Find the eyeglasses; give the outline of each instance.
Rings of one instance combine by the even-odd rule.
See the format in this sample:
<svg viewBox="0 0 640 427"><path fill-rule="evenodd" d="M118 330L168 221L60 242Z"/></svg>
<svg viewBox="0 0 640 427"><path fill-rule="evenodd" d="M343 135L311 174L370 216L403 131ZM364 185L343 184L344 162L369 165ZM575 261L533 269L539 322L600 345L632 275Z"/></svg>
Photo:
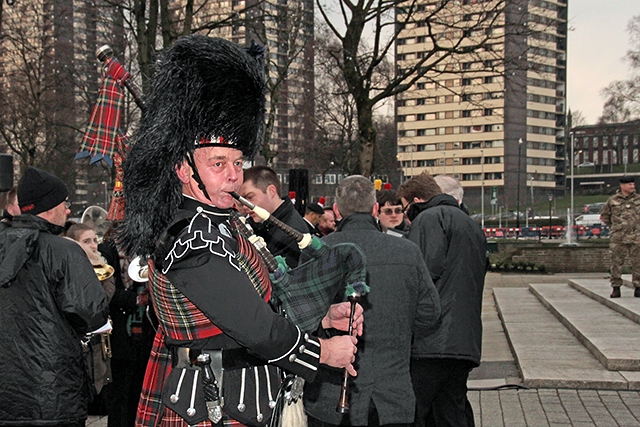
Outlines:
<svg viewBox="0 0 640 427"><path fill-rule="evenodd" d="M414 202L411 202L403 206L402 211L404 213L406 213L409 208Z"/></svg>
<svg viewBox="0 0 640 427"><path fill-rule="evenodd" d="M64 201L66 209L70 209L70 208L72 204L72 202L68 200L66 200Z"/></svg>
<svg viewBox="0 0 640 427"><path fill-rule="evenodd" d="M403 213L403 209L401 207L397 207L395 208L382 208L380 209L380 213L387 215L391 215L394 214L399 215Z"/></svg>

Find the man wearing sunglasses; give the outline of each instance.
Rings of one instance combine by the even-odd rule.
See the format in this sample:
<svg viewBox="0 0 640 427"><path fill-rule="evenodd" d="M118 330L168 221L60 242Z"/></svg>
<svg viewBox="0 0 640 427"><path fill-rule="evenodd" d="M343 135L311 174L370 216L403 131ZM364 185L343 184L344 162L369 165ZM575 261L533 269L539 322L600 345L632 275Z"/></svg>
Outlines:
<svg viewBox="0 0 640 427"><path fill-rule="evenodd" d="M482 337L481 307L486 267L486 239L480 227L461 210L455 197L443 193L434 178L427 174L421 174L405 182L399 189L399 195L412 226L407 237L419 246L439 295L443 312L442 325L437 331L425 339L415 339L412 350L411 373L417 404L416 427L426 426L428 419L438 426L473 426L473 411L466 397L466 384L470 370L480 364Z"/></svg>

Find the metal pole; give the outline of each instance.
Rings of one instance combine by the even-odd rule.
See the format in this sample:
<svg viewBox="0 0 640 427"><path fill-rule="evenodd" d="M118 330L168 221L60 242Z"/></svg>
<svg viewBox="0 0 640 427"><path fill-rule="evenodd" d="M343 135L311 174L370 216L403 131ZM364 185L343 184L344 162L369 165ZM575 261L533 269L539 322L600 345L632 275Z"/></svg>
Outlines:
<svg viewBox="0 0 640 427"><path fill-rule="evenodd" d="M410 166L411 178L415 177L414 176L413 163L413 159L414 143L412 142L410 146L411 153L410 156Z"/></svg>
<svg viewBox="0 0 640 427"><path fill-rule="evenodd" d="M102 185L104 186L104 201L105 209L109 210L108 209L108 196L107 191L108 193L107 187L107 183L106 181L102 181Z"/></svg>
<svg viewBox="0 0 640 427"><path fill-rule="evenodd" d="M548 197L549 199L549 225L548 236L550 240L552 236L552 216L551 218L552 207L553 195L551 194L550 193Z"/></svg>
<svg viewBox="0 0 640 427"><path fill-rule="evenodd" d="M520 182L521 160L521 156L522 138L520 138L518 142L518 156L517 179L517 197L516 220L516 238L518 238L520 225Z"/></svg>
<svg viewBox="0 0 640 427"><path fill-rule="evenodd" d="M446 175L446 152L443 152L443 174Z"/></svg>
<svg viewBox="0 0 640 427"><path fill-rule="evenodd" d="M485 199L484 192L484 155L483 150L480 150L481 154L481 228L484 229L484 221L485 217L484 212L484 197Z"/></svg>
<svg viewBox="0 0 640 427"><path fill-rule="evenodd" d="M570 133L571 151L571 172L570 183L571 183L570 202L569 229L568 234L568 243L571 243L572 239L573 224L574 216L574 178L575 156L574 133L572 132Z"/></svg>

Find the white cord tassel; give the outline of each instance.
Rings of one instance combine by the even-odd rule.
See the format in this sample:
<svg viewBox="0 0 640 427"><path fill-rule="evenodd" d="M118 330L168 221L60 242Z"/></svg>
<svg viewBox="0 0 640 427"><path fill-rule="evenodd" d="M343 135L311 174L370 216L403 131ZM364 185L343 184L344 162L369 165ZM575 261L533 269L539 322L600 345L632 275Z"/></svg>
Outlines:
<svg viewBox="0 0 640 427"><path fill-rule="evenodd" d="M239 403L237 407L239 412L244 412L246 408L246 406L244 403L245 386L246 376L246 368L243 368L242 371L241 387L240 390Z"/></svg>
<svg viewBox="0 0 640 427"><path fill-rule="evenodd" d="M256 418L258 422L262 422L264 416L261 411L260 404L260 396L259 389L260 391L259 382L259 373L258 369L254 367L255 368L251 368L254 370L255 383L256 387L255 399L256 403Z"/></svg>
<svg viewBox="0 0 640 427"><path fill-rule="evenodd" d="M271 387L269 370L267 365L264 365L265 372L266 376L267 385L267 389L269 401L269 406L272 410L274 408L276 403L272 395L272 391Z"/></svg>
<svg viewBox="0 0 640 427"><path fill-rule="evenodd" d="M177 386L176 392L170 396L170 401L175 404L179 401L179 397L180 391L184 377L186 373L186 369L183 369L180 376Z"/></svg>
<svg viewBox="0 0 640 427"><path fill-rule="evenodd" d="M194 406L195 404L196 393L197 385L197 381L199 372L197 369L194 373L194 377L192 385L192 392L190 402L190 406L187 410L187 415L191 417L192 417L196 414L196 410Z"/></svg>

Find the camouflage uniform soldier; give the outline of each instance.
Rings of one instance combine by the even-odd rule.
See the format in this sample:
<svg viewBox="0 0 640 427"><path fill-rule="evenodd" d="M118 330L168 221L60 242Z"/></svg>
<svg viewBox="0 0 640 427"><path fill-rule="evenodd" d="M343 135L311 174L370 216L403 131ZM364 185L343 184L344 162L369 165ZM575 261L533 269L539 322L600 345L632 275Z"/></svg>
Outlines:
<svg viewBox="0 0 640 427"><path fill-rule="evenodd" d="M640 297L640 195L635 192L635 185L634 178L625 176L619 180L620 187L616 194L608 199L602 210L601 218L604 223L611 228L610 239L611 267L611 284L613 288L611 299L620 297L620 286L622 285L621 272L625 257L628 253L631 259L633 276L632 280L634 287L634 297Z"/></svg>

